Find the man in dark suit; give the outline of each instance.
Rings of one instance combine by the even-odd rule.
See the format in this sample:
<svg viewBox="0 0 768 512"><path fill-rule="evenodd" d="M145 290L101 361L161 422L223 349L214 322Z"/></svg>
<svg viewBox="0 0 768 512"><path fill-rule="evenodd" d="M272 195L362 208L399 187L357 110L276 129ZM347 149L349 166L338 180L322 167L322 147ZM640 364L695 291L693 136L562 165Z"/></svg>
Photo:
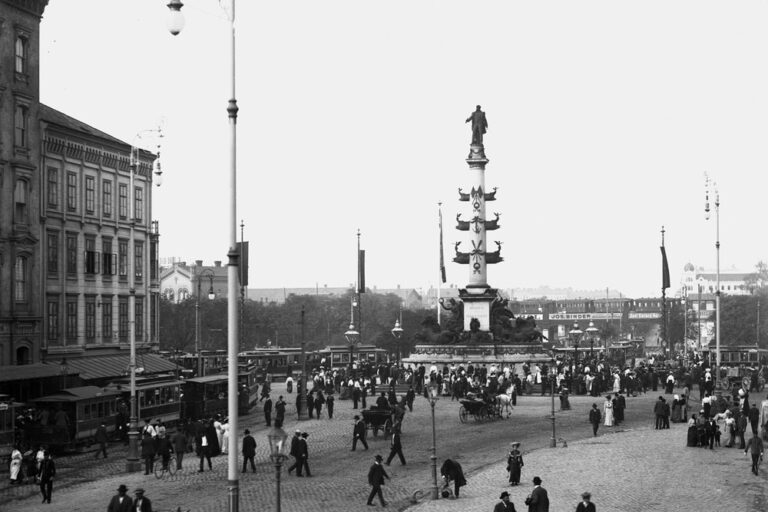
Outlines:
<svg viewBox="0 0 768 512"><path fill-rule="evenodd" d="M368 445L366 439L366 434L367 432L365 422L359 418L361 416L354 416L355 422L353 433L353 440L352 447L351 451L355 451L358 440L360 441L365 448L365 450L368 450Z"/></svg>
<svg viewBox="0 0 768 512"><path fill-rule="evenodd" d="M367 505L372 506L374 505L372 501L374 497L378 495L381 504L384 508L387 504L384 500L381 486L385 483L384 479L389 477L382 465L383 456L376 454L374 463L369 470L368 477L368 481L372 488L367 501Z"/></svg>
<svg viewBox="0 0 768 512"><path fill-rule="evenodd" d="M107 457L107 446L108 436L105 424L102 422L98 428L95 434L94 438L99 447L100 448L96 451L95 458L99 458L99 454L103 453L105 460Z"/></svg>
<svg viewBox="0 0 768 512"><path fill-rule="evenodd" d="M399 426L393 429L391 441L391 449L385 465L390 465L391 461L394 459L395 455L398 455L401 463L401 465L407 465L402 451L402 447L400 435L400 428Z"/></svg>
<svg viewBox="0 0 768 512"><path fill-rule="evenodd" d="M144 496L144 488L138 488L133 492L135 493L134 506L136 512L152 512L151 501Z"/></svg>
<svg viewBox="0 0 768 512"><path fill-rule="evenodd" d="M155 440L149 433L145 433L141 441L141 456L145 463L145 475L151 474L153 470L153 462L156 451Z"/></svg>
<svg viewBox="0 0 768 512"><path fill-rule="evenodd" d="M175 433L172 438L172 442L173 450L176 455L176 469L181 471L183 458L186 451L188 442L187 437L184 431L184 427L180 426Z"/></svg>
<svg viewBox="0 0 768 512"><path fill-rule="evenodd" d="M118 494L113 496L108 507L108 512L133 512L133 500L126 494L128 489L123 483L117 488Z"/></svg>
<svg viewBox="0 0 768 512"><path fill-rule="evenodd" d="M549 503L547 491L541 486L542 480L537 475L533 479L534 488L531 493L526 499L525 502L528 507L528 512L549 512Z"/></svg>
<svg viewBox="0 0 768 512"><path fill-rule="evenodd" d="M583 492L582 495L582 501L577 505L576 512L596 512L596 507L591 501L591 494L588 492Z"/></svg>
<svg viewBox="0 0 768 512"><path fill-rule="evenodd" d="M266 423L267 426L271 426L272 403L271 397L267 393L266 397L266 401L264 402L263 409L264 414Z"/></svg>
<svg viewBox="0 0 768 512"><path fill-rule="evenodd" d="M516 512L514 504L510 502L510 497L509 492L505 491L501 493L499 500L503 500L495 505L494 512Z"/></svg>
<svg viewBox="0 0 768 512"><path fill-rule="evenodd" d="M301 434L300 430L296 430L293 437L291 441L290 454L295 460L293 464L288 468L288 475L295 469L297 470L297 476L302 476L302 468L299 451L300 439Z"/></svg>
<svg viewBox="0 0 768 512"><path fill-rule="evenodd" d="M597 434L601 419L601 414L598 408L596 403L592 403L592 408L589 413L589 420L592 425L593 431L593 436L597 436Z"/></svg>
<svg viewBox="0 0 768 512"><path fill-rule="evenodd" d="M440 469L440 474L444 481L446 488L452 481L454 484L454 494L457 499L459 497L460 487L465 486L467 482L463 473L463 469L459 463L450 459L446 459Z"/></svg>
<svg viewBox="0 0 768 512"><path fill-rule="evenodd" d="M253 472L255 473L256 471L254 460L256 449L256 441L250 434L250 430L245 428L242 444L243 465L242 470L243 474L247 472L247 464L249 461Z"/></svg>
<svg viewBox="0 0 768 512"><path fill-rule="evenodd" d="M44 457L40 464L37 476L41 492L43 496L43 503L51 503L52 488L53 482L56 472L54 461L51 459L50 452L46 450L44 453Z"/></svg>
<svg viewBox="0 0 768 512"><path fill-rule="evenodd" d="M308 433L306 432L302 432L301 437L299 441L298 447L299 455L299 463L300 465L296 475L301 476L301 471L304 470L307 477L311 477L310 470L308 464L308 445L307 441Z"/></svg>

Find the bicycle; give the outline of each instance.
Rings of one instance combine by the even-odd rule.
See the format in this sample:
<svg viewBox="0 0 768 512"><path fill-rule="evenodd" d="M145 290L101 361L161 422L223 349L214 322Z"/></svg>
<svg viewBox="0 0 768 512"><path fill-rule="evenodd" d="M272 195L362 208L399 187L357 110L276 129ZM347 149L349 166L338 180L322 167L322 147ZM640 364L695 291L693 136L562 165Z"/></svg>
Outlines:
<svg viewBox="0 0 768 512"><path fill-rule="evenodd" d="M153 468L155 477L159 479L163 478L165 473L168 472L170 476L174 476L177 470L176 465L176 459L174 454L171 454L166 468L163 468L162 457L155 459Z"/></svg>

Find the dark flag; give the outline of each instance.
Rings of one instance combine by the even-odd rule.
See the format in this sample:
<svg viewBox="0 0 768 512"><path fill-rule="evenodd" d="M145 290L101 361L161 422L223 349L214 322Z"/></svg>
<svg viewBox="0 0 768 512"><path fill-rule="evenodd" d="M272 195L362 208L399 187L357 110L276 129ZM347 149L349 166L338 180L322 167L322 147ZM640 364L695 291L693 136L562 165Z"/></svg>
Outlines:
<svg viewBox="0 0 768 512"><path fill-rule="evenodd" d="M237 242L237 249L239 256L240 254L239 269L239 278L240 286L244 287L248 286L248 272L249 246L249 242Z"/></svg>
<svg viewBox="0 0 768 512"><path fill-rule="evenodd" d="M365 250L358 249L358 293L365 293Z"/></svg>
<svg viewBox="0 0 768 512"><path fill-rule="evenodd" d="M444 262L443 245L442 213L440 209L439 211L439 248L440 252L439 257L439 263L442 283L446 283L446 271Z"/></svg>
<svg viewBox="0 0 768 512"><path fill-rule="evenodd" d="M662 289L670 288L670 279L668 263L665 248L664 246L661 246L662 262Z"/></svg>

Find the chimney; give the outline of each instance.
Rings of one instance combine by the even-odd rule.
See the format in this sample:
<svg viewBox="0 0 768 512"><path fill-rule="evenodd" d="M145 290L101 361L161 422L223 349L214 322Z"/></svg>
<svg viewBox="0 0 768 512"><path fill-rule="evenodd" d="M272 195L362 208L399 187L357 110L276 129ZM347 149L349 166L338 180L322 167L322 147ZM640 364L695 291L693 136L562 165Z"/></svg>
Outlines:
<svg viewBox="0 0 768 512"><path fill-rule="evenodd" d="M214 266L218 268L222 267L221 266L221 262L219 259L218 261L214 261Z"/></svg>
<svg viewBox="0 0 768 512"><path fill-rule="evenodd" d="M203 263L203 260L195 260L195 265L198 267L202 267Z"/></svg>

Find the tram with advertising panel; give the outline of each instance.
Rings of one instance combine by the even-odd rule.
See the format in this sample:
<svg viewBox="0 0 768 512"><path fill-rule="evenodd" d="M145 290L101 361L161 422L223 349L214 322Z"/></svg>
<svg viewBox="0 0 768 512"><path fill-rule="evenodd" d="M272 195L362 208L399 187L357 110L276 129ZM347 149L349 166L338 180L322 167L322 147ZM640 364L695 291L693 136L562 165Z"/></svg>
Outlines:
<svg viewBox="0 0 768 512"><path fill-rule="evenodd" d="M731 390L735 388L742 388L748 390L755 389L762 392L765 387L765 383L768 378L768 349L760 348L753 345L728 345L720 347L720 379L718 385L723 390ZM710 366L716 366L716 348L715 343L711 343L708 351L703 352L704 358L709 361Z"/></svg>
<svg viewBox="0 0 768 512"><path fill-rule="evenodd" d="M259 398L258 369L255 364L238 363L238 408L241 415L248 414Z"/></svg>
<svg viewBox="0 0 768 512"><path fill-rule="evenodd" d="M47 445L53 450L61 450L80 449L91 444L98 427L104 422L109 435L115 432L115 418L118 411L122 393L116 389L102 388L95 386L83 386L63 389L54 394L29 400L29 406L35 408L39 412L44 409L48 410L49 423L45 425L37 424L30 426L29 439L32 446Z"/></svg>
<svg viewBox="0 0 768 512"><path fill-rule="evenodd" d="M181 393L184 382L171 375L154 375L156 376L136 377L136 391L135 395L137 408L137 418L142 419L160 420L165 426L175 426L182 417ZM131 396L130 389L130 379L126 378L112 382L108 388L121 392L121 397L125 404L129 404Z"/></svg>
<svg viewBox="0 0 768 512"><path fill-rule="evenodd" d="M252 365L256 366L259 381L262 382L266 380L266 375L270 374L273 381L285 379L290 374L301 366L301 349L294 347L287 347L285 348L258 348L254 350L242 352L238 355L238 363ZM308 362L311 353L307 351L306 356Z"/></svg>

